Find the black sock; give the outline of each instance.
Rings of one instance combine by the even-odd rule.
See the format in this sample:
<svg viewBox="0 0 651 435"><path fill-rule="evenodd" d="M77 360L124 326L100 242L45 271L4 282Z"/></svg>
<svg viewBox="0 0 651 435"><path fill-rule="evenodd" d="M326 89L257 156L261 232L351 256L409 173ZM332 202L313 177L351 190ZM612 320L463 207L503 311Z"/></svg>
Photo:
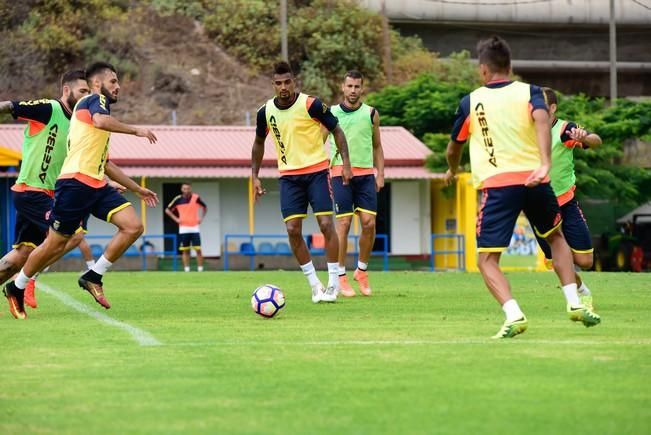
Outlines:
<svg viewBox="0 0 651 435"><path fill-rule="evenodd" d="M82 276L86 280L97 284L101 284L102 282L102 275L99 274L91 269L87 270Z"/></svg>

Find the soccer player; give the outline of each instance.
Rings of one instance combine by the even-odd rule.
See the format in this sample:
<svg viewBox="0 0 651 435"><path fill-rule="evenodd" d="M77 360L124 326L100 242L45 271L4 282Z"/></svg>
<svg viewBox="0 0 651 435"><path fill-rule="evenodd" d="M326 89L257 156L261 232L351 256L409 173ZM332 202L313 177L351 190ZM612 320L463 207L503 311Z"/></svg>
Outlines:
<svg viewBox="0 0 651 435"><path fill-rule="evenodd" d="M72 115L68 139L68 152L56 184L54 205L49 218L50 230L45 241L34 250L14 281L7 284L3 290L8 299L12 315L19 319L25 319L24 303L24 290L30 278L62 253L70 237L77 232L83 219L91 214L116 226L118 231L108 244L104 253L92 268L81 276L78 281L80 287L89 292L99 304L108 309L110 305L104 294L102 277L110 267L143 232L143 227L133 207L117 190L106 183L105 174L134 193L152 208L158 201L156 193L140 186L128 177L113 163L108 159L110 132L125 133L147 138L151 144L156 142L156 137L149 129L130 126L120 122L110 115L110 104L117 102L120 87L116 69L108 63L98 62L87 68L86 75L91 94L79 100Z"/></svg>
<svg viewBox="0 0 651 435"><path fill-rule="evenodd" d="M61 96L59 100L48 99L0 102L0 113L10 113L16 119L27 121L22 148L23 156L18 179L11 189L16 210L16 219L13 249L0 260L0 285L20 270L33 250L45 240L49 227L47 219L52 207L56 180L59 174L67 152L66 141L69 129L72 112L78 100L90 93L84 70L72 70L63 74L61 81ZM62 254L73 249L83 241L83 233L79 232L69 239ZM33 308L37 307L33 285L25 295L25 302Z"/></svg>
<svg viewBox="0 0 651 435"><path fill-rule="evenodd" d="M339 242L339 276L340 294L346 297L352 297L356 294L347 279L345 265L349 232L353 216L356 212L360 218L362 230L359 240L359 259L353 278L358 282L360 291L364 296L370 296L372 291L369 283L367 269L376 234L377 193L384 185L384 158L380 135L380 118L376 109L363 103L361 99L363 92L363 75L358 71L353 70L346 72L342 86L344 101L331 109L345 134L349 149L353 177L347 185L342 182L343 162L336 150L332 149L330 154L334 155L331 173L337 223L337 231Z"/></svg>
<svg viewBox="0 0 651 435"><path fill-rule="evenodd" d="M552 123L551 135L552 145L552 168L550 172L551 185L557 197L561 211L563 221L562 228L563 233L572 251L574 264L584 269L592 268L593 261L593 248L590 233L585 219L574 194L576 178L574 170L574 148L579 147L584 149L599 147L602 143L600 136L579 127L576 123L559 119L555 116L558 102L556 94L551 88L543 88ZM579 275L576 273L579 297L582 303L592 309L593 304L591 292ZM552 253L548 243L543 239L537 236L538 242L545 255L546 263L551 266Z"/></svg>
<svg viewBox="0 0 651 435"><path fill-rule="evenodd" d="M190 272L190 249L193 248L197 256L197 268L198 272L203 272L203 258L201 249L200 228L200 224L205 217L207 212L207 207L198 194L192 192L192 186L190 182L184 182L181 187L181 195L176 196L170 203L165 210L166 214L179 225L179 249L182 254L182 259L185 272Z"/></svg>
<svg viewBox="0 0 651 435"><path fill-rule="evenodd" d="M338 242L333 220L333 209L328 160L321 131L321 124L332 133L343 162L342 181L347 185L352 175L345 134L330 110L321 100L296 91L296 80L288 62L279 62L274 67L271 81L276 95L257 111L256 135L252 148L252 185L256 202L266 192L258 176L264 153L264 141L270 129L277 147L281 210L292 250L311 287L313 303L336 301L339 284L338 279ZM313 210L324 238L329 277L327 288L319 281L302 233L302 219L306 217L308 202Z"/></svg>
<svg viewBox="0 0 651 435"><path fill-rule="evenodd" d="M551 144L549 115L542 90L536 86L510 80L511 64L511 53L506 41L495 36L478 43L479 71L484 85L463 98L460 102L447 151L448 169L444 180L449 184L458 170L463 145L469 138L471 167L474 186L482 191L482 201L477 223L478 267L489 290L502 307L507 319L494 338L509 338L522 333L528 328L528 322L511 292L510 286L499 265L501 253L507 249L518 215L524 211L536 233L547 241L554 256L554 268L560 280L567 303L567 311L571 321L580 321L587 327L597 325L601 318L580 302L573 268L572 255L560 229L562 222L559 206L549 182L548 174L551 164Z"/></svg>

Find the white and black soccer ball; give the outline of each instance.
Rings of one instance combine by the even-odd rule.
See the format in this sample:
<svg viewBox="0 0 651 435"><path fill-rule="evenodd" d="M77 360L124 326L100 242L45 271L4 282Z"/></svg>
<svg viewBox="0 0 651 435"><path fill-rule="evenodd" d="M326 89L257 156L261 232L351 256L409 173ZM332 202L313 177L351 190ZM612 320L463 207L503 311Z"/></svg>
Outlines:
<svg viewBox="0 0 651 435"><path fill-rule="evenodd" d="M258 287L253 293L251 300L251 305L254 312L266 318L271 318L277 315L281 309L285 306L285 298L284 294L276 285L266 284L265 285Z"/></svg>

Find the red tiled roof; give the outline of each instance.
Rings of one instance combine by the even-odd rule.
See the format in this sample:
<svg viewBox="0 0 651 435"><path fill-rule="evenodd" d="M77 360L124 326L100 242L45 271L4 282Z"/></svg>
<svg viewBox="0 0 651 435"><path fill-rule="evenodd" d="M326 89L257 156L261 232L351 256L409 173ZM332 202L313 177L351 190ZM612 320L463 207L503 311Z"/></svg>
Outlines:
<svg viewBox="0 0 651 435"><path fill-rule="evenodd" d="M251 175L251 171L250 167L241 166L233 167L205 166L196 166L192 167L184 166L122 166L122 168L127 175L133 177L139 177L141 176L159 178L246 178ZM443 174L432 173L422 166L411 166L405 167L390 166L385 168L385 179L418 179L441 178ZM265 167L260 170L260 178L276 178L279 176L278 172L275 168Z"/></svg>
<svg viewBox="0 0 651 435"><path fill-rule="evenodd" d="M225 126L168 126L160 125L150 127L158 137L158 144L149 144L146 139L124 134L113 134L111 138L110 157L118 165L160 165L207 166L211 165L228 166L250 166L251 148L255 134L255 127ZM411 166L422 165L425 158L430 152L426 146L404 128L400 127L381 127L385 164L389 166ZM0 146L21 152L24 124L0 124ZM265 145L264 166L276 166L276 154L272 139L268 135Z"/></svg>

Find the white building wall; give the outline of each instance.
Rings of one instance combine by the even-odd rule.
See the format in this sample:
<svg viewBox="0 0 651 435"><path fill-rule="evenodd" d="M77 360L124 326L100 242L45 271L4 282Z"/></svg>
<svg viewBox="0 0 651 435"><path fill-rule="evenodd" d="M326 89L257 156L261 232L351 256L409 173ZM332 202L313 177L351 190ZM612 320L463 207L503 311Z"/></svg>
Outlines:
<svg viewBox="0 0 651 435"><path fill-rule="evenodd" d="M410 179L409 181L391 181L391 240L392 254L409 255L424 254L429 252L430 222L429 182Z"/></svg>
<svg viewBox="0 0 651 435"><path fill-rule="evenodd" d="M220 180L193 180L193 190L201 196L208 207L208 214L201 227L202 248L205 256L222 256L224 234L249 234L248 207L248 181L244 179L222 179ZM410 180L408 181L392 181L391 229L392 245L392 254L413 255L429 253L431 212L430 203L430 183L425 180ZM286 232L280 211L278 179L264 179L263 184L268 193L255 205L255 234L278 234L282 236L270 242L286 241ZM154 209L148 208L146 212L146 235L163 234L164 209L168 205L162 203ZM116 227L92 217L89 221L89 236L98 235L113 235ZM179 179L147 179L147 187L154 191L162 198L164 183L178 183ZM304 221L303 231L306 235L319 232L315 217L310 213ZM140 200L132 193L124 194L133 204L139 217L141 213ZM163 239L150 239L157 251L163 251ZM90 237L89 242L106 246L107 239L95 240ZM238 249L242 239L233 240L232 249Z"/></svg>

